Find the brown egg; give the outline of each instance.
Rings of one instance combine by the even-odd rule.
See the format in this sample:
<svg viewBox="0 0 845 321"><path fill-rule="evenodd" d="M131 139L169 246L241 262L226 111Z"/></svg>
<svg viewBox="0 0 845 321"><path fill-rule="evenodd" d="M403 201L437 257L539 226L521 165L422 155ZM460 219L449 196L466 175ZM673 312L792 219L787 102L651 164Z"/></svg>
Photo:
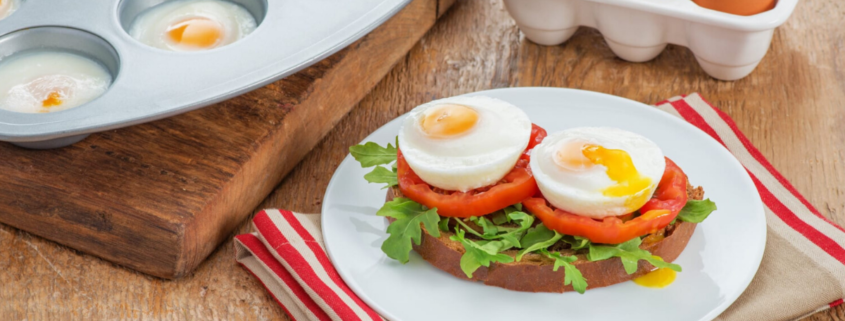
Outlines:
<svg viewBox="0 0 845 321"><path fill-rule="evenodd" d="M733 14L747 16L756 14L770 10L774 8L777 1L775 0L692 0L699 6L710 9Z"/></svg>

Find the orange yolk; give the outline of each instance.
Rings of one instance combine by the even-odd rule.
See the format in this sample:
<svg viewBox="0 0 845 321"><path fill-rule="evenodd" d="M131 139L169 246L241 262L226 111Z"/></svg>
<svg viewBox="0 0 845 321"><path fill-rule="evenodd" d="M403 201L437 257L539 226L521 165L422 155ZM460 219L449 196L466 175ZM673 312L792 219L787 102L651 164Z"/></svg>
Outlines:
<svg viewBox="0 0 845 321"><path fill-rule="evenodd" d="M426 111L424 116L421 121L420 126L422 130L427 136L437 138L444 138L462 134L473 128L478 121L479 117L479 113L470 107L459 105L448 104L434 107Z"/></svg>
<svg viewBox="0 0 845 321"><path fill-rule="evenodd" d="M599 165L604 165L607 169L607 174L610 179L617 183L603 190L603 195L612 197L631 196L640 193L642 195L629 199L630 204L642 205L644 199L650 196L646 193L639 192L646 190L651 187L652 183L651 179L643 176L637 171L629 154L623 150L611 149L607 149L599 145L587 144L582 149L582 154L594 164Z"/></svg>
<svg viewBox="0 0 845 321"><path fill-rule="evenodd" d="M223 32L223 28L218 22L203 18L193 18L171 25L168 29L167 34L170 39L177 44L200 48L211 48L222 42Z"/></svg>
<svg viewBox="0 0 845 321"><path fill-rule="evenodd" d="M601 146L576 140L567 143L559 148L554 157L555 164L563 169L573 171L582 171L597 165L604 165L607 169L607 176L616 183L602 191L603 195L611 197L628 197L625 204L631 211L635 211L647 201L650 195L644 192L652 186L652 180L638 173L629 154L623 150L605 148Z"/></svg>
<svg viewBox="0 0 845 321"><path fill-rule="evenodd" d="M677 273L675 271L668 268L661 268L650 272L647 274L633 280L636 284L647 287L654 288L663 288L673 283L676 278ZM662 260L660 257L654 256L654 258Z"/></svg>
<svg viewBox="0 0 845 321"><path fill-rule="evenodd" d="M42 103L42 106L46 108L51 107L58 106L62 104L64 102L60 99L62 98L60 93L53 91L48 96Z"/></svg>

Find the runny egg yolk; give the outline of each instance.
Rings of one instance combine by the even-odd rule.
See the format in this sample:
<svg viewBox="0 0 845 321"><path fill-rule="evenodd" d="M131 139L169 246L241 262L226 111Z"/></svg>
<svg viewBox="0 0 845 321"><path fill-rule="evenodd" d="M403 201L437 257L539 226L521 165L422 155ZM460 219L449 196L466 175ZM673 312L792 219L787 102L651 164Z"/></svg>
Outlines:
<svg viewBox="0 0 845 321"><path fill-rule="evenodd" d="M626 151L617 149L607 149L602 146L578 141L571 141L560 147L554 156L554 162L563 169L573 171L580 171L588 169L596 165L604 165L607 169L606 174L617 184L607 187L602 191L603 195L611 197L619 197L630 196L625 203L633 211L643 204L650 195L642 192L652 186L652 180L640 174L635 167L630 156Z"/></svg>
<svg viewBox="0 0 845 321"><path fill-rule="evenodd" d="M210 48L215 46L221 42L223 37L223 29L220 23L206 18L192 18L172 25L167 29L167 34L171 41L181 45L202 48Z"/></svg>
<svg viewBox="0 0 845 321"><path fill-rule="evenodd" d="M62 99L62 95L58 92L56 91L52 91L54 92L50 92L46 99L42 101L42 106L46 108L51 107L58 106L62 104L63 103Z"/></svg>
<svg viewBox="0 0 845 321"><path fill-rule="evenodd" d="M608 149L598 145L588 144L582 148L582 154L594 164L603 165L607 168L607 174L610 179L617 183L602 191L605 196L615 197L632 196L626 200L626 204L632 211L643 204L650 195L642 192L648 189L652 184L651 179L640 174L635 167L629 154L625 150L612 149Z"/></svg>
<svg viewBox="0 0 845 321"><path fill-rule="evenodd" d="M424 116L421 120L420 127L425 135L435 138L447 138L465 133L472 129L478 121L479 115L477 111L467 106L451 104L446 104L433 107L426 111Z"/></svg>
<svg viewBox="0 0 845 321"><path fill-rule="evenodd" d="M645 275L640 277L633 280L636 284L646 287L655 288L663 288L673 283L676 278L677 274L674 270L667 268L659 268ZM659 256L654 256L654 258L662 260Z"/></svg>

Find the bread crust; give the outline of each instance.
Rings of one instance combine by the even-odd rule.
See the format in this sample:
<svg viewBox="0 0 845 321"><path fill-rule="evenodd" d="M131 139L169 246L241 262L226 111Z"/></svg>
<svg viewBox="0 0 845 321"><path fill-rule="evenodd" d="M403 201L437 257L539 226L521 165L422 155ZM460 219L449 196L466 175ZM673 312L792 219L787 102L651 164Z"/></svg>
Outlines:
<svg viewBox="0 0 845 321"><path fill-rule="evenodd" d="M534 253L525 254L520 262L502 263L494 262L488 267L481 267L473 273L472 279L468 278L460 266L460 260L465 251L461 243L449 239L454 233L441 231L440 237L430 236L423 226L423 235L420 245L413 245L414 250L424 259L434 266L461 279L470 280L511 290L529 292L561 292L573 291L572 285L564 286L564 270L553 271L554 260ZM588 282L588 290L625 282L644 275L653 270L655 267L645 261L639 261L638 271L630 275L626 273L619 257L600 261L588 261L584 254L577 254L578 260L573 263ZM694 231L696 224L678 221L673 228L665 230L666 236L662 240L648 244L644 243L639 247L672 263L686 247ZM690 199L703 200L703 191L700 187L694 188L688 185L687 192ZM388 190L387 201L403 196L397 186ZM515 249L503 252L513 257L518 253Z"/></svg>

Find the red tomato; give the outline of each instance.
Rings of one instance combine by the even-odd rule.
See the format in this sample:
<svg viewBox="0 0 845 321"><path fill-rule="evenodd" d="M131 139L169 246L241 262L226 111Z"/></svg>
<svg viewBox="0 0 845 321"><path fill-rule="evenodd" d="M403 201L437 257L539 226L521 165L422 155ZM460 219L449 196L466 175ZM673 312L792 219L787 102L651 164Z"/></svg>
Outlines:
<svg viewBox="0 0 845 321"><path fill-rule="evenodd" d="M642 215L626 221L619 217L610 217L599 220L577 215L558 209L553 209L543 197L537 197L522 201L525 208L543 222L548 228L563 234L584 237L595 243L614 244L623 243L636 237L656 232L670 224L676 217L687 201L687 177L679 167L667 157L666 159L666 168L663 176L652 198L639 210Z"/></svg>
<svg viewBox="0 0 845 321"><path fill-rule="evenodd" d="M415 174L406 161L399 149L397 157L397 172L400 190L407 198L431 208L437 208L439 215L449 217L465 217L480 216L492 213L517 203L538 193L538 187L528 166L531 150L543 140L547 135L544 129L536 125L532 125L532 134L526 150L520 158L514 168L497 184L465 192L453 191L446 191L432 186L426 183Z"/></svg>

